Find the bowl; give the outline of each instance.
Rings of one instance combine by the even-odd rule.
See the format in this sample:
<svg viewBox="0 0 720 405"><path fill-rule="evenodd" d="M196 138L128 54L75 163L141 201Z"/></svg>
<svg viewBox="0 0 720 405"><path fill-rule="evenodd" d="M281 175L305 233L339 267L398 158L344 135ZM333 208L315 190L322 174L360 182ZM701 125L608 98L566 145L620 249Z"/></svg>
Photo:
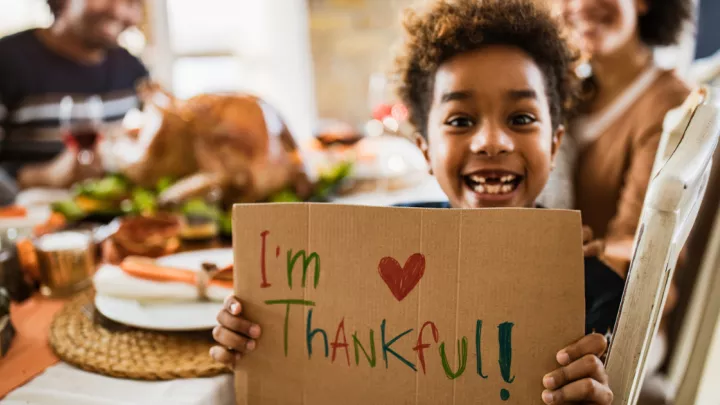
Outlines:
<svg viewBox="0 0 720 405"><path fill-rule="evenodd" d="M120 222L117 231L106 241L105 246L110 249L115 251L116 259L122 260L126 256L133 255L151 257L158 257L176 252L180 246L180 221L176 216L168 214L159 214L155 216L139 216L123 218Z"/></svg>

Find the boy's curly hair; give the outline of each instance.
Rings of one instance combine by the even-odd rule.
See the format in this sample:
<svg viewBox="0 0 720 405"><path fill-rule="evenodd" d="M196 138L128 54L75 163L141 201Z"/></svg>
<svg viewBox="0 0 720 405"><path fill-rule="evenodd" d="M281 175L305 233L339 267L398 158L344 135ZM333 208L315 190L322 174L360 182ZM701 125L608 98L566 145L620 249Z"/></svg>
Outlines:
<svg viewBox="0 0 720 405"><path fill-rule="evenodd" d="M547 11L538 7L529 0L435 0L424 13L410 9L405 13L404 26L407 35L402 48L395 62L395 70L398 81L398 95L409 110L411 122L417 131L426 137L427 119L431 103L435 74L440 65L457 55L491 45L505 45L517 47L530 55L543 73L554 128L565 122L576 103L580 83L572 71L578 54L571 51L555 22Z"/></svg>
<svg viewBox="0 0 720 405"><path fill-rule="evenodd" d="M638 30L641 41L649 46L670 46L679 42L685 23L693 18L693 5L692 0L648 0L648 13L639 17L638 22Z"/></svg>

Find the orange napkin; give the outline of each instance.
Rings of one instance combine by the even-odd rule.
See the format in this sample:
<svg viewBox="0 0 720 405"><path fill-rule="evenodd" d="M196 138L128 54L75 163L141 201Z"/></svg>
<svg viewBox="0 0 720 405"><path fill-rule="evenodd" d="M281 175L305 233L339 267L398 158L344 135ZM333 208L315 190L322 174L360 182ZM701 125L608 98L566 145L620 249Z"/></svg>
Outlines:
<svg viewBox="0 0 720 405"><path fill-rule="evenodd" d="M142 257L132 256L123 260L119 267L125 272L134 277L163 282L181 282L194 285L198 284L197 272L192 270L169 267L158 265L155 260ZM220 270L213 279L209 281L209 285L213 285L225 288L233 288L232 276L232 265Z"/></svg>
<svg viewBox="0 0 720 405"><path fill-rule="evenodd" d="M0 359L0 398L27 382L42 372L47 368L59 361L49 345L48 340L50 325L55 315L64 305L66 301L58 300L51 300L38 295L20 304L12 303L10 311L11 320L16 330L16 335L11 343L10 348L6 356Z"/></svg>

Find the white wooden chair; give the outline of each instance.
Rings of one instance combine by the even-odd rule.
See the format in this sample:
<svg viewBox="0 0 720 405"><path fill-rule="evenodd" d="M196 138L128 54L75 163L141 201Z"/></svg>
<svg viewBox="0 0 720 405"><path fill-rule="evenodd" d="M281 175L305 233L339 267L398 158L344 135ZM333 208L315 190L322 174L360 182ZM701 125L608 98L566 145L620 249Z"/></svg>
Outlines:
<svg viewBox="0 0 720 405"><path fill-rule="evenodd" d="M708 191L700 214L707 223L700 224L700 238L695 243L694 250L702 250L701 257L694 258L693 267L685 270L696 270L691 292L688 298L687 306L681 319L677 340L674 346L674 352L670 360L667 376L668 396L676 404L690 404L702 400L699 390L702 377L714 369L720 369L720 364L710 365L709 353L713 343L713 333L717 334L713 344L717 345L720 332L716 330L720 316L720 208L718 204L720 181L720 168L714 167L710 180L713 184L708 186ZM720 149L716 149L714 159L720 159ZM711 390L717 396L720 392L720 387Z"/></svg>
<svg viewBox="0 0 720 405"><path fill-rule="evenodd" d="M671 359L667 377L668 391L668 397L676 404L695 404L698 399L702 378L708 369L709 355L713 342L713 336L717 333L716 329L720 318L720 209L717 209L705 254L702 259L689 303L675 348L675 352Z"/></svg>
<svg viewBox="0 0 720 405"><path fill-rule="evenodd" d="M606 364L611 387L615 395L614 404L636 405L644 377L646 361L652 340L657 331L677 259L695 220L706 188L712 163L712 157L720 136L720 94L714 89L703 87L694 92L680 110L680 115L668 118L669 129L664 133L648 190L635 242L633 257L628 274L623 300Z"/></svg>

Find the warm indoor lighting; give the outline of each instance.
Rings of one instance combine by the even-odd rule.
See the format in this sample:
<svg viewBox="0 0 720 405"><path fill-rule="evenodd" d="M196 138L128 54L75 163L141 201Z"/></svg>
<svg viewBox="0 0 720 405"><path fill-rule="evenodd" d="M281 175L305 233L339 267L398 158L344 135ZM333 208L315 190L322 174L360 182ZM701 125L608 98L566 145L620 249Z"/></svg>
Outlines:
<svg viewBox="0 0 720 405"><path fill-rule="evenodd" d="M383 123L377 120L371 120L366 124L365 128L367 135L373 137L382 135L384 132L384 127Z"/></svg>
<svg viewBox="0 0 720 405"><path fill-rule="evenodd" d="M119 44L129 52L135 56L140 57L146 46L147 42L144 34L138 27L134 27L126 30L122 33L118 39Z"/></svg>
<svg viewBox="0 0 720 405"><path fill-rule="evenodd" d="M142 126L143 120L143 116L142 112L135 108L133 108L126 114L122 122L122 125L125 130L131 131L135 131L139 130Z"/></svg>
<svg viewBox="0 0 720 405"><path fill-rule="evenodd" d="M382 120L383 124L386 128L392 132L396 132L399 128L399 126L398 122L395 118L389 117L387 117Z"/></svg>
<svg viewBox="0 0 720 405"><path fill-rule="evenodd" d="M402 104L395 104L392 108L391 110L391 114L393 118L394 118L398 121L404 121L408 119L409 114L408 110L406 106Z"/></svg>
<svg viewBox="0 0 720 405"><path fill-rule="evenodd" d="M387 163L387 167L391 173L395 174L399 174L405 172L407 168L407 166L404 160L401 156L397 155L393 155L388 159Z"/></svg>

